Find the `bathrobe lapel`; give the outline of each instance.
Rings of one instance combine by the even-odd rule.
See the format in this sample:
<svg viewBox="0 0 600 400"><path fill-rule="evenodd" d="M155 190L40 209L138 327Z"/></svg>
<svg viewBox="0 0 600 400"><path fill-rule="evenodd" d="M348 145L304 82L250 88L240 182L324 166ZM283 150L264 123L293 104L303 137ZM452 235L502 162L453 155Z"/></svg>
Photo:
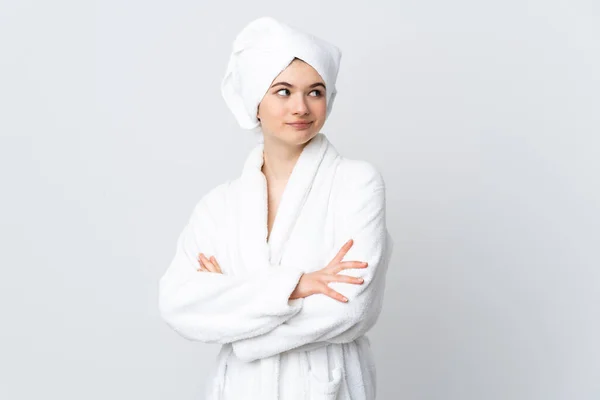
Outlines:
<svg viewBox="0 0 600 400"><path fill-rule="evenodd" d="M237 199L238 205L242 211L240 216L239 243L242 257L249 268L266 263L272 266L278 265L281 260L285 246L309 193L318 170L326 152L329 142L323 134L319 133L305 146L294 167L284 190L270 236L267 244L268 229L267 225L268 211L267 182L262 172L264 143L259 144L252 150L245 163L242 175L242 191Z"/></svg>
<svg viewBox="0 0 600 400"><path fill-rule="evenodd" d="M270 254L270 259L272 263L279 264L281 260L287 242L309 194L317 172L323 160L328 144L324 135L320 133L307 144L296 163L287 183L280 202L275 220L269 240Z"/></svg>
<svg viewBox="0 0 600 400"><path fill-rule="evenodd" d="M250 272L254 270L270 267L268 256L268 250L266 242L267 230L266 220L267 210L267 191L265 178L261 171L263 152L263 144L259 144L250 153L245 163L242 175L240 180L241 190L236 194L239 222L237 242L244 272Z"/></svg>

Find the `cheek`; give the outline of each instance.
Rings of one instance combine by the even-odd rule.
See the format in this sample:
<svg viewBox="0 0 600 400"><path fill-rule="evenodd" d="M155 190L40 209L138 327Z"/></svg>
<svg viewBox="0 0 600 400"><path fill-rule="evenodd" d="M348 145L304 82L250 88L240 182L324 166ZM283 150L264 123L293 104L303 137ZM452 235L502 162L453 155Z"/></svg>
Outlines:
<svg viewBox="0 0 600 400"><path fill-rule="evenodd" d="M276 101L264 101L261 103L260 114L262 118L263 123L269 124L276 123L285 115L285 108L280 104Z"/></svg>
<svg viewBox="0 0 600 400"><path fill-rule="evenodd" d="M285 108L281 102L274 99L272 99L274 100L269 102L268 111L269 116L273 118L278 118L285 113Z"/></svg>
<svg viewBox="0 0 600 400"><path fill-rule="evenodd" d="M314 111L313 111L315 115L316 115L320 118L324 118L324 117L326 114L326 109L327 109L325 100L322 101L315 105Z"/></svg>
<svg viewBox="0 0 600 400"><path fill-rule="evenodd" d="M290 113L290 111L286 106L282 105L276 109L276 118L281 119L286 119L287 117Z"/></svg>

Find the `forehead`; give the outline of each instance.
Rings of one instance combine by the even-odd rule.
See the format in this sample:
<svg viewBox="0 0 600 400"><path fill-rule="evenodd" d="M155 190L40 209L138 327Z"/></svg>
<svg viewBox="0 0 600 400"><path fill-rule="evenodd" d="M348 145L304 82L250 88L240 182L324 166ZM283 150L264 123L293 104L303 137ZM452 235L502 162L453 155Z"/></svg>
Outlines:
<svg viewBox="0 0 600 400"><path fill-rule="evenodd" d="M273 80L274 82L281 81L285 81L294 85L302 86L303 85L310 85L319 82L324 83L324 81L317 71L309 64L299 59L295 59Z"/></svg>

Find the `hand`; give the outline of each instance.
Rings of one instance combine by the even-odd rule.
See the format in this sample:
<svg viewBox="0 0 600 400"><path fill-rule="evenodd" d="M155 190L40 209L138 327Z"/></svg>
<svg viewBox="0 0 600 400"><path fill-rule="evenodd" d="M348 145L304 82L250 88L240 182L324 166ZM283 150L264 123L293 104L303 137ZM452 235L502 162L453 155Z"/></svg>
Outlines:
<svg viewBox="0 0 600 400"><path fill-rule="evenodd" d="M197 271L202 272L209 272L222 273L220 266L214 256L212 256L208 260L203 253L199 253L198 257L198 261L201 267L197 269Z"/></svg>
<svg viewBox="0 0 600 400"><path fill-rule="evenodd" d="M356 261L341 261L345 255L353 245L353 240L351 239L344 244L339 252L327 266L320 270L303 274L298 284L289 299L294 299L307 297L313 294L321 293L341 302L348 302L348 299L328 286L329 282L339 282L355 284L361 284L365 281L361 278L338 274L342 269L361 268L366 268L369 263Z"/></svg>

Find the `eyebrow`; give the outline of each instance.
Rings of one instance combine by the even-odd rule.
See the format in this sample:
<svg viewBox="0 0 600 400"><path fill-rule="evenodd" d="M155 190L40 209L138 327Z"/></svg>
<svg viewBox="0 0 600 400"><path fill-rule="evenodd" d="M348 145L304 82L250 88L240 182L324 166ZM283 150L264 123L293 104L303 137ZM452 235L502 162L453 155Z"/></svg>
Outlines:
<svg viewBox="0 0 600 400"><path fill-rule="evenodd" d="M280 85L292 88L295 86L291 84L290 83L281 81L282 82L277 82L272 85L271 87L276 87L274 86ZM325 90L326 89L325 85L323 83L319 82L317 83L315 83L309 86L309 88L313 88L318 86L322 86Z"/></svg>

